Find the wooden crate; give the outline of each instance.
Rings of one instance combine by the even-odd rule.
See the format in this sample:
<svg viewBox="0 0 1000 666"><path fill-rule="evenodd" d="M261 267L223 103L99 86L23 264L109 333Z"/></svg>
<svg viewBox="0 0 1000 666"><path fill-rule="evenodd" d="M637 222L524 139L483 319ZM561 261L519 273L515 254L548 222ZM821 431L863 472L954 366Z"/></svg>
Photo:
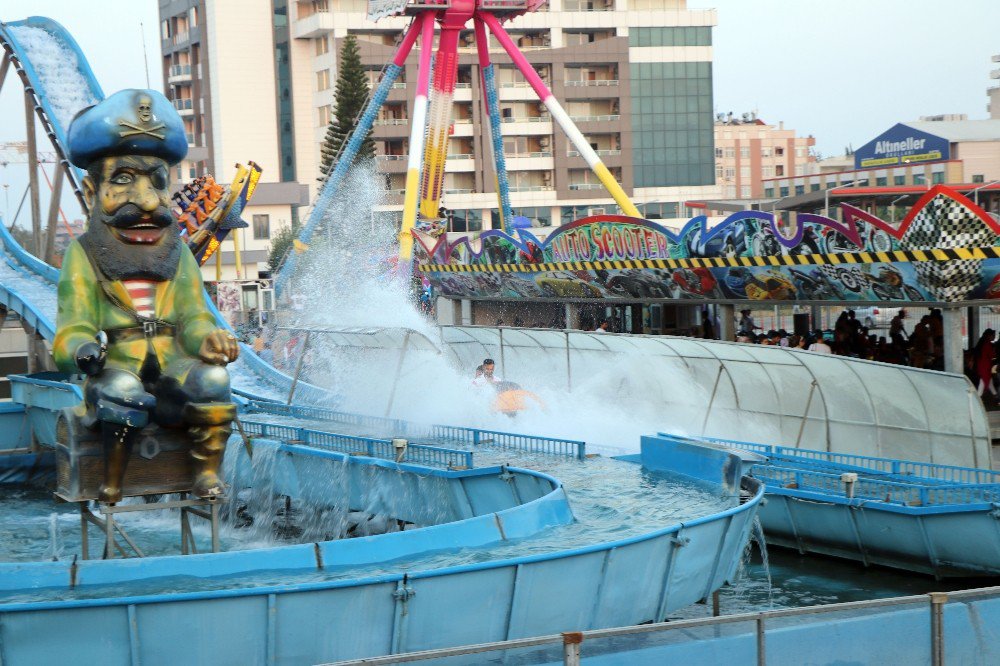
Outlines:
<svg viewBox="0 0 1000 666"><path fill-rule="evenodd" d="M156 425L148 425L143 430L129 458L123 483L123 497L168 493L189 492L192 487L193 470L189 453L190 443L185 430L164 429ZM56 428L57 495L68 501L96 500L104 477L104 460L100 431L85 429L71 410L65 410L59 417ZM159 446L152 447L142 442L149 437ZM142 453L150 454L155 448L155 455L148 457Z"/></svg>

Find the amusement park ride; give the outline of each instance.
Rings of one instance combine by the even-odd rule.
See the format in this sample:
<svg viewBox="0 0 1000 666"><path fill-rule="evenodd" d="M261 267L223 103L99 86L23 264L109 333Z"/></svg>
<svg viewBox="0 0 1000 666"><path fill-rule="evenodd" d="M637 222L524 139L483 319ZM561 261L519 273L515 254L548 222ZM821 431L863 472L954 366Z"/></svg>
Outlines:
<svg viewBox="0 0 1000 666"><path fill-rule="evenodd" d="M318 225L320 218L347 172L418 39L420 43L419 67L412 114L399 254L400 266L409 266L413 256L413 229L436 230L440 222L439 217L458 69L459 35L472 24L484 91L483 102L489 122L485 128L492 150L501 228L508 231L513 217L501 131L501 120L494 65L490 57L489 36L494 36L550 114L624 213L628 217L642 218L639 211L545 83L501 24L528 12L537 11L546 0L369 0L368 19L375 20L389 16L411 16L412 20L342 152L300 236L302 242L307 243ZM291 270L295 258L291 256L278 278L276 289L280 289ZM433 54L436 33L438 50Z"/></svg>

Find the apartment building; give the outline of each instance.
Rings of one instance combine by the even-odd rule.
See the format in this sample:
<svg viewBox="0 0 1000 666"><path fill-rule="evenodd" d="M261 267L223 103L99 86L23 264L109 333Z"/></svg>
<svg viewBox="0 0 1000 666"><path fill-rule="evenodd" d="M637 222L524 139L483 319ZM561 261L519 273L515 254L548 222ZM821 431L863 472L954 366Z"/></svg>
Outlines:
<svg viewBox="0 0 1000 666"><path fill-rule="evenodd" d="M306 173L307 183L315 174L312 140L303 137L305 163L298 163L292 111L287 4L284 0L247 0L239 3L214 0L159 0L162 64L166 93L183 119L189 146L187 158L174 169L173 180L175 187L208 173L224 184L235 173L234 164L255 161L263 168L262 180L243 216L250 227L237 231L242 267L237 275L235 245L227 239L222 252L222 280L255 280L268 270L267 257L271 238L279 229L292 223L309 201L309 188L297 180L298 173ZM206 280L216 280L216 265L212 260L202 269Z"/></svg>
<svg viewBox="0 0 1000 666"><path fill-rule="evenodd" d="M264 167L264 179L244 217L252 226L240 233L245 277L254 277L263 267L269 235L305 211L301 207L315 191L319 169L319 150L332 114L338 52L348 32L357 35L371 84L375 85L409 19L398 16L369 22L365 0L159 0L164 74L168 95L184 118L191 151L174 176L181 183L209 171L224 181L236 161L255 160ZM680 218L684 199L716 197L712 93L712 28L716 23L715 10L687 10L686 0L552 0L543 10L519 17L505 25L643 214L650 219ZM549 116L495 40L489 49L496 67L512 203L516 214L528 217L537 227L552 227L590 214L618 212L615 204ZM489 229L498 222L495 184L487 141L478 62L471 29L463 35L443 205L449 212L450 231ZM406 82L416 80L419 45L410 56L374 130L380 170L385 175L385 210L401 211L413 92ZM224 253L225 279L235 278L231 244ZM214 280L214 268L206 267L206 277Z"/></svg>
<svg viewBox="0 0 1000 666"><path fill-rule="evenodd" d="M518 17L505 26L645 216L652 219L677 217L683 199L715 195L712 118L712 61L711 30L717 21L714 10L687 10L685 0L553 0L541 11ZM497 73L508 175L515 215L526 216L537 227L552 227L591 214L617 212L617 208L494 39L489 47ZM332 111L337 56L343 39L350 32L358 37L363 62L372 86L395 51L396 38L407 25L407 19L393 16L374 23L366 18L367 3L361 0L306 0L290 4L294 72L307 69L313 88L310 102L314 144L321 142ZM485 230L497 225L497 201L487 136L481 130L487 125L473 33L471 29L462 35L450 147L442 205L449 211L449 231ZM401 211L413 93L406 83L416 80L419 46L411 55L374 128L379 164L389 192L384 209ZM296 62L296 55L308 56L306 64Z"/></svg>
<svg viewBox="0 0 1000 666"><path fill-rule="evenodd" d="M736 117L731 113L717 115L715 125L715 172L716 182L721 188L721 196L725 199L758 199L764 196L764 179L805 174L816 161L813 151L815 140L812 136L797 137L794 130L785 129L783 121L776 125L769 125L757 117L755 112L748 112Z"/></svg>
<svg viewBox="0 0 1000 666"><path fill-rule="evenodd" d="M988 87L987 94L989 101L987 107L991 119L1000 119L1000 82ZM991 71L990 78L994 80L1000 79L1000 68ZM1000 54L992 56L991 60L995 63L1000 63Z"/></svg>

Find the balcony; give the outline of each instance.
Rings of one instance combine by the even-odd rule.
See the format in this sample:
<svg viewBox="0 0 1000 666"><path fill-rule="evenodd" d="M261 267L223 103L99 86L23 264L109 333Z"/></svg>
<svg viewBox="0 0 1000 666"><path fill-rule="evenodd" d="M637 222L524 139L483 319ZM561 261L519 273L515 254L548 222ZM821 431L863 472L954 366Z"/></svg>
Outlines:
<svg viewBox="0 0 1000 666"><path fill-rule="evenodd" d="M599 149L594 152L599 156L616 156L621 155L621 150L617 149ZM567 152L567 157L580 157L580 152L575 150L571 150Z"/></svg>
<svg viewBox="0 0 1000 666"><path fill-rule="evenodd" d="M603 185L599 183L571 183L568 188L572 191L597 190L604 189Z"/></svg>
<svg viewBox="0 0 1000 666"><path fill-rule="evenodd" d="M390 126L409 125L409 118L384 118L382 119L376 119L373 124L375 126Z"/></svg>
<svg viewBox="0 0 1000 666"><path fill-rule="evenodd" d="M317 12L309 16L293 22L292 29L292 36L297 39L311 39L323 36L332 32L334 28L334 18L332 12Z"/></svg>
<svg viewBox="0 0 1000 666"><path fill-rule="evenodd" d="M554 187L551 185L511 185L509 189L512 192L536 192L553 191Z"/></svg>
<svg viewBox="0 0 1000 666"><path fill-rule="evenodd" d="M192 68L190 64L184 64L182 65L172 65L169 69L167 82L171 84L189 82L191 81Z"/></svg>
<svg viewBox="0 0 1000 666"><path fill-rule="evenodd" d="M177 99L171 100L174 107L182 117L193 115L193 101L190 97L186 99Z"/></svg>
<svg viewBox="0 0 1000 666"><path fill-rule="evenodd" d="M604 80L569 80L564 83L568 87L602 87L619 86L619 79L606 79Z"/></svg>
<svg viewBox="0 0 1000 666"><path fill-rule="evenodd" d="M621 116L618 114L612 114L610 115L603 115L571 116L571 119L575 122L615 122L620 120Z"/></svg>
<svg viewBox="0 0 1000 666"><path fill-rule="evenodd" d="M502 123L544 123L551 122L551 116L547 114L539 116L505 117L501 118Z"/></svg>

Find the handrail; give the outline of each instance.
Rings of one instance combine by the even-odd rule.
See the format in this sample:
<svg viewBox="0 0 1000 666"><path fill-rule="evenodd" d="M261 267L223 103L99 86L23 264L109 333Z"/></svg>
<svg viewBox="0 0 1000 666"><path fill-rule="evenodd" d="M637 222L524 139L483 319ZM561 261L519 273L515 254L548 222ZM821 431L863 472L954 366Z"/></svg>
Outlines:
<svg viewBox="0 0 1000 666"><path fill-rule="evenodd" d="M318 448L336 451L353 455L362 455L394 461L444 467L450 469L464 468L473 469L473 452L419 444L407 444L401 459L397 460L397 450L392 440L370 438L247 419L242 419L241 423L245 431L249 434L270 438L279 438L285 442L295 444L304 444Z"/></svg>
<svg viewBox="0 0 1000 666"><path fill-rule="evenodd" d="M564 664L580 664L578 657L586 655L588 641L634 635L652 634L677 631L682 632L701 627L714 627L742 623L753 623L758 646L763 647L767 641L768 620L814 615L841 614L851 611L893 608L925 603L934 620L940 620L948 602L962 603L964 598L993 599L1000 597L1000 586L946 593L934 592L927 594L763 611L602 629L597 629L454 647L336 662L337 666L397 664L498 651L507 651L539 646L567 644L571 641L579 648L574 657L565 659ZM932 652L941 649L946 641L946 625L936 622L929 623L931 634L930 646ZM761 666L765 663L765 652L758 650L756 663ZM787 633L790 626L783 624L777 630Z"/></svg>

